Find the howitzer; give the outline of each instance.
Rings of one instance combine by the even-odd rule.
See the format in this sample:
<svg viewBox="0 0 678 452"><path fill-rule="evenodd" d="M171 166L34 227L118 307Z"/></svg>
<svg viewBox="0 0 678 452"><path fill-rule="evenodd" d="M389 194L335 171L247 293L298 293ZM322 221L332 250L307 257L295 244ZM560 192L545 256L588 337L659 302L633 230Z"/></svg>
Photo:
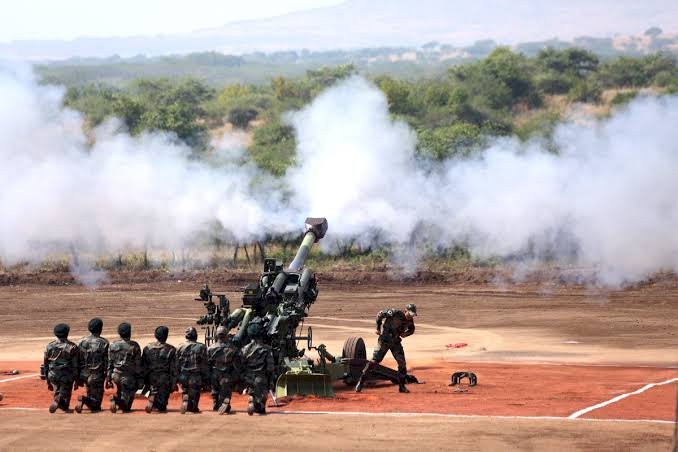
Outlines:
<svg viewBox="0 0 678 452"><path fill-rule="evenodd" d="M345 343L341 357L336 357L329 353L324 345L313 346L313 332L310 326L303 333L303 323L311 306L319 296L316 275L305 264L313 245L324 237L329 227L326 218L307 218L305 222L305 234L293 261L285 269L281 262L268 258L264 259L263 271L258 282L250 284L243 288L242 306L231 313L222 324L228 328L239 328L233 339L243 346L249 342L247 335L247 324L255 319L263 323L266 332L265 341L273 350L276 372L274 376L276 398L296 394L309 394L328 397L334 396L332 381L343 380L346 384L355 385L367 360L365 345L361 337L350 337ZM399 373L378 365L379 372L374 372L370 379L384 379L397 382ZM320 358L315 362L305 355L306 350L315 350ZM305 348L299 349L301 341L305 342Z"/></svg>

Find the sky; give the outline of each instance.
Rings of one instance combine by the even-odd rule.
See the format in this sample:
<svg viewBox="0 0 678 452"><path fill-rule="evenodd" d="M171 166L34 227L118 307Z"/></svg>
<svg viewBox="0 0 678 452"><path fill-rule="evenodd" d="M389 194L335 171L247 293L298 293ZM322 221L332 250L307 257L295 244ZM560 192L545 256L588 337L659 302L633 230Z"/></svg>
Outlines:
<svg viewBox="0 0 678 452"><path fill-rule="evenodd" d="M21 1L3 1L0 17L0 42L30 39L73 39L77 37L102 37L148 35L183 32L219 26L229 22L266 18L303 10L340 4L344 0L192 0L57 0L25 0Z"/></svg>

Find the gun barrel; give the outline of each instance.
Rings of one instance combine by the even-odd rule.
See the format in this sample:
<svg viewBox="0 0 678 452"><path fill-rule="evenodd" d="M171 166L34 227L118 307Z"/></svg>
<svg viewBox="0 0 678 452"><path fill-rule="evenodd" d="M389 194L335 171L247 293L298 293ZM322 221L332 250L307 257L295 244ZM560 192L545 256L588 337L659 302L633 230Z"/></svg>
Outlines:
<svg viewBox="0 0 678 452"><path fill-rule="evenodd" d="M326 218L312 218L310 217L305 220L306 232L302 242L297 252L295 257L288 267L288 271L299 271L303 268L305 261L309 254L313 244L317 242L324 237L328 228L328 224Z"/></svg>

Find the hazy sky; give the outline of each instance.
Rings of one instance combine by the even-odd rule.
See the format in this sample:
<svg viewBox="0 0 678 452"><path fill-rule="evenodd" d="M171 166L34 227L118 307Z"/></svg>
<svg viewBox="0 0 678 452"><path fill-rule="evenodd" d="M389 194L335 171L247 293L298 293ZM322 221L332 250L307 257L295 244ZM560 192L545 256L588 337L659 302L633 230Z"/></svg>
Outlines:
<svg viewBox="0 0 678 452"><path fill-rule="evenodd" d="M342 3L343 0L155 0L35 0L13 1L3 1L0 16L0 42L25 39L72 39L76 37L126 36L181 32L218 26L228 22L264 18L301 10L321 7Z"/></svg>

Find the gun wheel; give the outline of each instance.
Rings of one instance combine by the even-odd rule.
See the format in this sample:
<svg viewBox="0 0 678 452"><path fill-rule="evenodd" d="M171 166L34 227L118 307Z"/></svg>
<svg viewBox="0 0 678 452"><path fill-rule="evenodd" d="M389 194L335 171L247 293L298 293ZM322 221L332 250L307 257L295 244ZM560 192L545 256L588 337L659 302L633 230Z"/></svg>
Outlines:
<svg viewBox="0 0 678 452"><path fill-rule="evenodd" d="M344 343L342 354L342 358L351 359L366 360L367 354L364 340L360 337L349 337ZM360 378L362 371L362 366L358 365L349 365L348 374L344 380L345 385L353 386Z"/></svg>
<svg viewBox="0 0 678 452"><path fill-rule="evenodd" d="M362 337L349 337L345 342L343 348L342 354L342 358L353 359L367 359L367 356L365 343Z"/></svg>

